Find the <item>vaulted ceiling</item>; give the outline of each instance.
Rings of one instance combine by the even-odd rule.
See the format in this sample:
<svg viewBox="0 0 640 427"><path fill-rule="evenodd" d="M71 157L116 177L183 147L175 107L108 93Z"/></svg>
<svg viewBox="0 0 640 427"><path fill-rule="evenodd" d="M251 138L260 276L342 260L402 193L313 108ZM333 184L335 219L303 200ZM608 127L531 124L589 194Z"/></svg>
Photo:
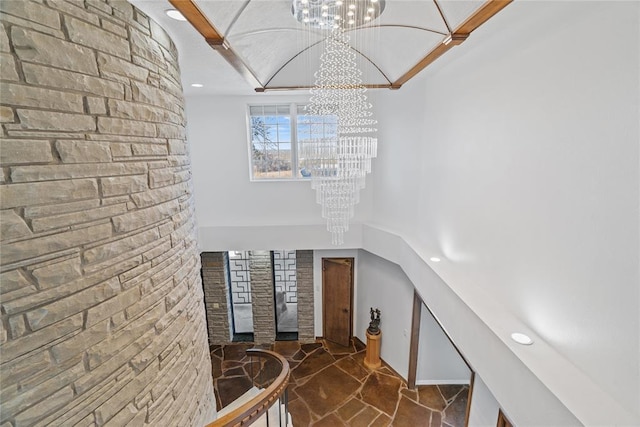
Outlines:
<svg viewBox="0 0 640 427"><path fill-rule="evenodd" d="M169 30L180 51L182 71L188 78L183 83L190 85L189 80L210 80L207 86L220 85L221 92L228 92L231 86L237 86L239 91L246 92L247 86L258 92L287 89L291 90L309 88L314 84L313 73L318 69L327 30L310 28L293 17L291 0L132 0L133 3ZM378 18L359 27L346 29L363 75L363 83L369 87L397 89L451 48L465 41L474 30L506 6L512 0L385 0L383 13ZM171 22L163 13L170 8L178 9L188 19L188 23ZM353 3L354 8L365 0L344 0L344 8ZM223 60L229 65L220 67L218 61ZM322 0L307 0L311 5ZM222 75L233 71L236 76ZM244 80L244 84L238 83L238 76ZM197 79L189 75L201 75ZM210 76L217 76L217 81Z"/></svg>

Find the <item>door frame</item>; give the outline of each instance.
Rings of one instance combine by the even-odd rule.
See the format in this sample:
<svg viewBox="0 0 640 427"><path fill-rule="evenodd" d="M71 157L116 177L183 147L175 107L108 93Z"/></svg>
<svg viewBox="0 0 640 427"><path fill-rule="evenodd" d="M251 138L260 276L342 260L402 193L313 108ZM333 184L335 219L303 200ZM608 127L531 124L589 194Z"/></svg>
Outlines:
<svg viewBox="0 0 640 427"><path fill-rule="evenodd" d="M350 266L350 301L349 332L349 339L353 338L354 295L354 277L355 257L322 257L321 260L322 284L322 324L323 338L326 338L325 328L326 318L326 306L325 289L326 291L325 283L324 264L325 260L339 261L348 262Z"/></svg>

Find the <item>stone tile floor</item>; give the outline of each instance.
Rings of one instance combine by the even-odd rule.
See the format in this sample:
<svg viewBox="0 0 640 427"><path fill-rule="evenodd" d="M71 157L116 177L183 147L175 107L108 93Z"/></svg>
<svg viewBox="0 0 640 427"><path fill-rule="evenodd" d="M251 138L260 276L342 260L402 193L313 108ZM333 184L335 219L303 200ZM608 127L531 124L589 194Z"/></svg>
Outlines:
<svg viewBox="0 0 640 427"><path fill-rule="evenodd" d="M420 386L416 391L407 389L406 383L385 364L375 371L364 367L365 347L356 340L349 348L323 340L315 343L301 344L296 341L279 341L268 348L281 354L290 362L289 409L295 427L311 426L315 427L358 426L464 427L469 386L465 385ZM224 407L241 395L252 386L251 373L262 372L258 362L245 356L246 349L253 347L253 343L239 343L222 346L212 346L211 350L214 384L218 408Z"/></svg>

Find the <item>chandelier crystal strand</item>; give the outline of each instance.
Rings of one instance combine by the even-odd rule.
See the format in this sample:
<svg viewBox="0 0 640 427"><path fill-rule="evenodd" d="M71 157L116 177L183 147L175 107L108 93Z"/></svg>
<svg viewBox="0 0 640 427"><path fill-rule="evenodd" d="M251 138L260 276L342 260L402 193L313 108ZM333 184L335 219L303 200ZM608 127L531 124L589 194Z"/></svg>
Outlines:
<svg viewBox="0 0 640 427"><path fill-rule="evenodd" d="M332 245L344 244L344 234L349 228L349 224L354 215L355 205L359 202L361 189L365 188L365 177L371 170L371 159L377 156L377 139L373 136L377 131L371 103L367 101L366 88L363 84L362 73L357 64L357 53L350 43L349 30L357 35L359 27L368 27L384 10L385 0L293 0L292 12L298 21L310 28L326 30L323 51L320 60L320 67L314 75L315 80L306 114L313 117L335 117L335 132L325 132L326 123L313 120L308 121L319 124L312 128L312 135L323 135L300 146L300 154L305 160L305 167L311 174L311 186L316 192L316 200L322 207L322 216L327 222L327 228L332 237Z"/></svg>

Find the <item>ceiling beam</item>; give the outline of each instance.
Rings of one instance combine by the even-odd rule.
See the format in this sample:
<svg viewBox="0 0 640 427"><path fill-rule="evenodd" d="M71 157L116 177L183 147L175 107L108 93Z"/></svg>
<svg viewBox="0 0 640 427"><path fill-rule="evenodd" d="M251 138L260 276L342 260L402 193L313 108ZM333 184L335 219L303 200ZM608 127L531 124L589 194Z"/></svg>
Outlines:
<svg viewBox="0 0 640 427"><path fill-rule="evenodd" d="M308 90L313 88L316 86L266 86L260 89L256 89L256 92L283 91L296 90ZM390 84L363 84L362 86L368 89L397 89Z"/></svg>
<svg viewBox="0 0 640 427"><path fill-rule="evenodd" d="M451 35L433 49L421 60L417 64L391 84L391 88L396 89L400 87L441 56L453 47L462 43L469 35L472 32L488 20L514 0L487 0L478 10L453 31Z"/></svg>
<svg viewBox="0 0 640 427"><path fill-rule="evenodd" d="M203 37L207 43L216 51L237 71L259 92L263 91L264 87L252 71L230 47L223 36L217 30L197 5L194 0L168 0L187 20Z"/></svg>

